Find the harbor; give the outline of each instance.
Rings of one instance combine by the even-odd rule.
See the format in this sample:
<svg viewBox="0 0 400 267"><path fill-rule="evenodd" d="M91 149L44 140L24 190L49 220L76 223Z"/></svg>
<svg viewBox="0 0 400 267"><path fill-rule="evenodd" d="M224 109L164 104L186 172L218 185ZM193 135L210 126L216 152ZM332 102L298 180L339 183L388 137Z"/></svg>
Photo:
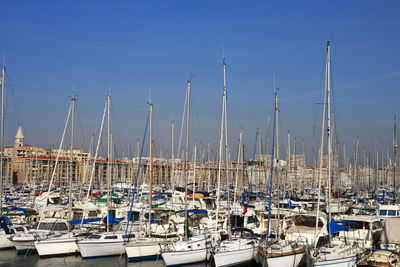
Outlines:
<svg viewBox="0 0 400 267"><path fill-rule="evenodd" d="M227 64L223 58L223 86L221 130L217 162L202 162L201 168L197 167L197 145L193 150L193 162L189 158L190 144L190 126L191 80L187 81L185 104L182 124L185 140L181 161L174 159L158 168L158 180L154 177L156 166L153 154L153 104L149 102L147 119L138 159L126 162L124 169L118 159L113 159L110 107L111 95L107 94L97 145L93 158L74 147L76 98L72 96L63 134L55 157L38 155L49 151L25 144L22 129L18 128L13 147L8 147L8 153L1 154L2 166L0 173L11 172L13 179L1 184L1 245L3 249L16 249L16 253L26 255L21 260L41 262L31 253L37 253L40 258L62 257L72 265L96 258L115 256L107 260L133 262L162 261L165 266L183 265L208 262L214 266L231 266L249 263L264 266L330 266L378 266L383 263L394 267L400 260L398 236L400 211L398 201L396 163L391 167L392 175L380 177L377 168L365 183L356 161L349 180L341 181L335 168L339 163L332 148L331 97L331 46L328 40L326 54L326 85L324 89L324 104L318 169L314 165L314 187L308 186L304 175L295 173L296 180L290 179L291 159L297 165L302 162L304 171L305 163L290 153L290 135L288 139L287 163L282 164L277 146L278 138L279 97L277 89L274 93L274 107L270 154L261 154L251 162L244 162L242 136L240 131L237 162L231 160L226 128L227 110ZM10 186L14 181L21 181L13 163L21 159L25 164L23 173L27 178L20 187ZM107 137L107 159L98 158L98 151L104 124ZM393 157L397 158L397 127L395 118L393 129ZM77 183L77 168L88 162L86 172ZM68 126L70 126L70 149L63 149ZM47 180L39 176L45 165L50 173ZM148 137L149 154L144 162L143 152ZM6 90L5 67L3 67L2 90ZM258 180L254 171L258 165ZM79 259L67 256L79 254ZM211 176L212 168L217 170ZM26 162L31 168L27 171ZM257 140L261 138L257 131ZM136 174L129 177L127 173Z"/></svg>
<svg viewBox="0 0 400 267"><path fill-rule="evenodd" d="M182 15L179 9L192 10L196 4L143 4L113 5L73 3L67 7L45 5L44 9L60 15L67 11L82 12L93 19L81 20L78 28L71 27L71 22L50 12L26 13L36 18L24 26L45 29L45 36L58 29L46 23L40 24L40 13L80 36L65 46L62 34L46 45L49 54L54 46L67 65L57 63L60 69L49 67L45 80L37 71L32 82L48 88L31 90L20 66L25 65L12 57L0 65L0 266L97 266L163 267L168 266L219 267L400 267L400 166L398 146L398 87L400 74L396 52L390 53L378 71L371 66L391 49L370 49L371 63L354 65L349 60L372 44L352 45L350 40L358 33L376 31L369 18L383 8L387 21L400 22L389 6L368 4L362 14L343 14L348 24L332 27L338 36L350 29L353 34L337 41L326 37L317 24L276 4L287 12L288 36L296 36L290 17L295 16L304 28L312 28L323 42L314 40L314 34L305 33L308 52L295 51L302 38L294 39L290 49L278 43L273 53L261 47L252 52L252 47L228 50L218 47L219 56L206 53L207 47L193 43L184 45L175 40L181 31L192 32L190 27L199 27L205 35L212 34L213 25L225 25L217 19L221 12L195 10L194 15L205 14L216 21L206 27L204 18L188 19L188 12ZM236 41L243 46L246 42L244 36L251 36L251 43L270 42L258 32L264 30L254 20L264 21L261 25L273 25L258 8L271 12L267 4L248 4L238 1L222 16L235 25L237 18L249 28L239 24L229 30L240 32ZM185 79L175 67L184 65L175 53L186 54L188 47L198 47L192 53L201 67L197 69L190 60L190 65L200 75L186 73ZM84 85L72 86L67 95L53 90L54 85L69 79L69 74ZM117 81L105 90L81 89L96 87L94 81L106 77ZM68 53L61 55L63 50L80 51L75 69L68 69ZM111 15L110 24L93 17L93 13ZM358 25L353 15L371 26L354 29L348 26ZM291 75L290 83L276 74L275 68ZM130 14L138 7L145 9L140 20ZM113 47L105 57L113 59L100 69L107 46ZM43 43L40 38L21 35L21 40ZM174 14L166 19L149 20L145 14L164 16ZM11 20L8 25L23 33L25 28ZM24 50L15 48L7 41L3 48L14 52ZM265 68L273 74L265 87ZM278 62L286 57L291 58L282 69ZM121 39L104 40L104 32ZM302 13L319 17L301 5ZM356 71L369 71L368 80ZM377 75L384 65L392 69ZM19 22L26 20L19 14L13 14ZM149 78L156 86L143 85ZM215 4L218 10L225 10L225 5ZM210 46L216 38L205 38ZM372 88L382 84L379 94ZM40 49L48 61L58 57L49 57ZM16 88L24 88L20 98ZM229 32L222 39L236 35ZM252 34L249 24L258 31ZM396 39L396 34L384 34ZM265 63L271 57L274 63Z"/></svg>

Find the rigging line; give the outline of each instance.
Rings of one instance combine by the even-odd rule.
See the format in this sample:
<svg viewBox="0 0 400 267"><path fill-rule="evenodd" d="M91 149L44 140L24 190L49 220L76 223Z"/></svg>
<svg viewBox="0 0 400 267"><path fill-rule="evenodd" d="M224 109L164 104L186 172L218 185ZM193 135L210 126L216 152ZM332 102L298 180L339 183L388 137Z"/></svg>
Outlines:
<svg viewBox="0 0 400 267"><path fill-rule="evenodd" d="M10 88L11 93L13 102L15 109L16 118L18 123L18 126L22 126L22 122L21 117L19 113L19 111L17 107L15 95L14 91L15 91L9 75L7 70L6 73L6 77L8 84L8 88Z"/></svg>
<svg viewBox="0 0 400 267"><path fill-rule="evenodd" d="M116 145L115 142L116 144L115 140L120 140L119 144L118 144L122 149L123 150L124 145L122 145L127 143L125 138L124 137L121 125L118 114L112 102L111 105L111 110L113 114L113 121L117 122L114 128L115 130L115 135L117 135L113 138L114 140L114 146ZM117 151L114 151L114 155L117 155L116 152ZM124 152L120 153L123 154L123 153Z"/></svg>
<svg viewBox="0 0 400 267"><path fill-rule="evenodd" d="M166 136L164 134L160 134L158 133L163 133L162 126L159 122L167 121L165 122L169 123L167 122L169 121L160 119L162 113L160 112L156 112L158 111L156 107L153 107L153 130L154 128L153 139L154 144L153 151L155 156L162 157L166 156L165 151L169 150L165 148L169 146L167 146L164 138L162 137Z"/></svg>
<svg viewBox="0 0 400 267"><path fill-rule="evenodd" d="M183 111L182 118L180 132L178 145L177 158L180 158L181 152L181 145L183 132L185 119L186 117L186 108L188 100L187 92L186 91L185 96L184 108Z"/></svg>
<svg viewBox="0 0 400 267"><path fill-rule="evenodd" d="M142 141L142 145L140 151L140 155L138 163L137 171L136 171L134 187L132 194L129 211L127 226L126 225L125 234L129 233L128 232L130 219L132 216L132 211L135 195L137 190L140 172L143 153L146 140L147 132L150 116L150 114L147 115L147 116L145 129ZM128 194L128 198L129 200L129 196Z"/></svg>
<svg viewBox="0 0 400 267"><path fill-rule="evenodd" d="M84 132L81 120L79 111L78 106L77 104L76 107L76 113L78 120L78 126L80 130L81 138L81 147L83 150L83 147L85 143Z"/></svg>

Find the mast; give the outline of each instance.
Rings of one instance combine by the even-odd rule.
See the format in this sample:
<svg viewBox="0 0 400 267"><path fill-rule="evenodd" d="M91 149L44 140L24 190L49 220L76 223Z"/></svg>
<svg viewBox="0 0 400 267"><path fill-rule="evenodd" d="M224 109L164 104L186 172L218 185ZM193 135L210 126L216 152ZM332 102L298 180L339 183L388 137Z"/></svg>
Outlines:
<svg viewBox="0 0 400 267"><path fill-rule="evenodd" d="M196 181L196 170L197 154L197 144L196 142L194 146L193 157L193 194L192 196L193 206L195 206L195 197Z"/></svg>
<svg viewBox="0 0 400 267"><path fill-rule="evenodd" d="M359 152L359 138L357 135L356 143L354 159L354 173L353 182L353 186L355 190L354 190L356 193L358 186L357 175L358 170Z"/></svg>
<svg viewBox="0 0 400 267"><path fill-rule="evenodd" d="M302 190L304 191L306 185L305 180L305 161L306 157L305 152L305 143L303 138L302 140L302 154L303 158L302 163L304 164L300 167L302 167L301 175L302 179L301 178L302 184Z"/></svg>
<svg viewBox="0 0 400 267"><path fill-rule="evenodd" d="M291 140L290 131L288 131L287 138L287 155L286 178L286 184L288 183L288 182L290 178L291 191L293 190L292 185L292 179L290 174L289 176L291 169L291 158L290 160L291 146L290 142ZM286 188L286 186L285 184L284 188Z"/></svg>
<svg viewBox="0 0 400 267"><path fill-rule="evenodd" d="M247 194L247 201L250 201L250 197L252 192L252 187L253 181L255 178L255 168L256 164L257 150L258 138L260 137L259 132L259 128L256 129L256 133L255 140L253 150L253 158L252 163L250 176L248 185Z"/></svg>
<svg viewBox="0 0 400 267"><path fill-rule="evenodd" d="M278 93L278 89L274 89L276 90L275 103L276 101L276 107L275 117L276 115L275 124L275 134L276 154L275 158L276 178L277 190L278 210L277 212L278 216L278 222L276 226L276 239L280 239L280 214L281 214L279 202L280 192L280 180L281 180L279 176L280 174L280 165L279 152L280 154L279 147L279 106ZM272 181L273 177L271 177Z"/></svg>
<svg viewBox="0 0 400 267"><path fill-rule="evenodd" d="M393 137L393 184L395 195L396 193L396 174L397 156L397 119L395 114L394 118L394 122Z"/></svg>
<svg viewBox="0 0 400 267"><path fill-rule="evenodd" d="M225 167L227 186L227 225L228 227L227 232L230 237L231 230L230 223L230 217L231 209L230 204L231 206L230 199L231 199L230 194L230 149L228 143L228 130L227 109L227 67L224 58L224 88L225 92L224 97L225 95L224 115L224 119L225 147Z"/></svg>
<svg viewBox="0 0 400 267"><path fill-rule="evenodd" d="M149 104L150 123L149 132L149 162L149 211L149 236L151 236L151 221L152 201L153 181L153 105L150 101Z"/></svg>
<svg viewBox="0 0 400 267"><path fill-rule="evenodd" d="M175 159L174 148L174 127L175 123L174 120L172 120L171 125L171 159L173 160Z"/></svg>
<svg viewBox="0 0 400 267"><path fill-rule="evenodd" d="M327 108L327 95L328 73L328 58L329 46L329 42L328 40L327 47L327 56L326 60L325 79L324 97L323 108L323 112L321 128L321 141L319 151L319 163L318 180L317 211L316 217L315 232L316 241L314 245L317 246L318 238L318 225L319 221L320 205L320 200L322 181L322 176L323 158L325 130L325 124Z"/></svg>
<svg viewBox="0 0 400 267"><path fill-rule="evenodd" d="M371 189L371 169L372 165L371 160L372 160L371 156L371 152L369 152L368 155L367 159L368 171L368 195Z"/></svg>
<svg viewBox="0 0 400 267"><path fill-rule="evenodd" d="M327 49L327 69L326 73L327 83L327 143L328 162L327 167L328 171L327 175L328 183L328 199L329 218L328 220L330 224L332 218L331 209L331 172L332 172L331 168L332 144L331 121L331 117L332 113L331 108L331 60L330 43L328 40ZM331 236L329 233L329 244L331 247Z"/></svg>
<svg viewBox="0 0 400 267"><path fill-rule="evenodd" d="M107 146L107 227L106 231L109 232L110 216L109 217L110 204L110 200L111 202L110 196L111 172L111 134L110 125L111 127L110 121L111 113L110 115L111 99L111 95L110 92L107 96L107 141L108 139Z"/></svg>
<svg viewBox="0 0 400 267"><path fill-rule="evenodd" d="M219 147L219 162L218 167L217 188L216 192L217 196L217 207L216 212L217 216L216 231L218 228L219 215L220 205L220 200L221 178L221 171L223 158L224 136L224 129L226 125L225 118L226 120L226 109L227 95L226 74L226 66L225 59L223 56L223 101L222 105L221 124L220 138ZM229 166L225 166L226 168Z"/></svg>
<svg viewBox="0 0 400 267"><path fill-rule="evenodd" d="M4 131L5 123L5 74L6 70L5 66L2 66L1 83L1 111L0 132L0 217L3 213L3 181L4 171L3 167L4 163L4 135L5 129Z"/></svg>
<svg viewBox="0 0 400 267"><path fill-rule="evenodd" d="M174 181L175 163L174 146L174 125L175 123L173 119L171 122L171 164L170 181L170 186L172 186L173 185L175 181Z"/></svg>
<svg viewBox="0 0 400 267"><path fill-rule="evenodd" d="M207 175L208 181L207 188L207 192L210 192L211 176L211 168L210 164L211 156L211 147L210 142L208 142L207 147L207 166L208 164L207 171Z"/></svg>
<svg viewBox="0 0 400 267"><path fill-rule="evenodd" d="M296 190L300 189L299 188L299 183L297 175L297 157L296 153L297 153L296 149L297 139L295 135L293 145L293 152L294 160L293 158L294 163L291 165L293 165L295 181L296 183L295 182Z"/></svg>
<svg viewBox="0 0 400 267"><path fill-rule="evenodd" d="M73 216L72 213L72 194L73 174L73 151L74 141L75 121L75 109L76 99L74 93L71 98L71 136L70 155L70 168L69 187L69 198L69 217L71 222Z"/></svg>
<svg viewBox="0 0 400 267"><path fill-rule="evenodd" d="M378 189L378 185L379 169L379 146L378 141L376 141L375 146L375 153L376 157L375 168L375 194L375 200L377 200Z"/></svg>
<svg viewBox="0 0 400 267"><path fill-rule="evenodd" d="M238 185L239 173L241 174L241 178L243 177L243 173L241 167L241 166L243 159L242 155L243 143L243 127L240 131L239 142L238 149L237 160L238 164L237 165L235 178L234 197L234 203L236 203L237 199ZM241 183L241 187L243 183L243 181L242 180Z"/></svg>
<svg viewBox="0 0 400 267"><path fill-rule="evenodd" d="M271 158L270 173L268 189L269 196L268 203L268 225L266 233L266 238L265 242L268 243L268 239L271 231L271 219L272 199L272 189L273 175L275 156L275 140L276 136L275 135L277 131L275 129L277 122L277 113L279 112L278 105L278 91L279 90L275 89L274 96L274 109L273 130L272 139Z"/></svg>
<svg viewBox="0 0 400 267"><path fill-rule="evenodd" d="M191 85L191 81L187 80L186 104L185 106L186 110L186 135L185 154L184 152L185 160L184 158L185 165L184 169L185 175L184 174L185 186L185 215L184 230L185 234L184 236L184 240L187 241L189 237L189 233L188 214L188 210L187 195L188 191L187 186L188 186L187 181L188 180L187 173L189 157L189 148L190 126L190 103ZM187 104L187 109L186 107Z"/></svg>

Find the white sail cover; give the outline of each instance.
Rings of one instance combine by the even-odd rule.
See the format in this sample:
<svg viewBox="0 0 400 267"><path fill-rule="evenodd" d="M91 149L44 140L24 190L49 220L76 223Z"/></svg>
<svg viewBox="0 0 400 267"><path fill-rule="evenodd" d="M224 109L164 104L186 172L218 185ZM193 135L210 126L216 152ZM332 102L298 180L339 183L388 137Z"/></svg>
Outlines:
<svg viewBox="0 0 400 267"><path fill-rule="evenodd" d="M400 233L399 228L400 230L400 217L389 217L385 219L385 223L384 228L381 234L381 243L384 244L391 243L400 244Z"/></svg>

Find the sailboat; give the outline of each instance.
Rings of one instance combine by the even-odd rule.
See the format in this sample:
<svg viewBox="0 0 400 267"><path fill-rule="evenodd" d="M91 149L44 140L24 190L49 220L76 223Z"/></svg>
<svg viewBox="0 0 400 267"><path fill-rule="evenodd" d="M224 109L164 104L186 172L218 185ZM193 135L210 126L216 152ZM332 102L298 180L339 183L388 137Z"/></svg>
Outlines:
<svg viewBox="0 0 400 267"><path fill-rule="evenodd" d="M76 243L76 239L71 231L71 227L67 233L48 237L42 240L35 241L35 247L40 257L45 257L66 255L70 255L75 254L79 252ZM73 165L72 167L73 159L74 133L75 119L75 109L76 99L74 94L71 99L71 118L72 116L71 125L71 137L70 160L70 166L69 191L69 220L72 221L72 181Z"/></svg>
<svg viewBox="0 0 400 267"><path fill-rule="evenodd" d="M199 230L199 234L195 236L191 236L189 229L188 212L188 186L187 182L188 178L188 174L187 170L189 149L190 117L190 105L191 81L188 79L186 89L186 101L187 105L186 112L186 141L184 157L185 167L184 166L185 186L185 205L184 238L182 240L164 245L161 250L161 254L165 264L168 266L173 265L189 264L199 262L203 262L209 259L212 248L211 248L213 239L212 234L206 229Z"/></svg>
<svg viewBox="0 0 400 267"><path fill-rule="evenodd" d="M223 61L224 75L224 86L222 110L221 131L220 139L219 160L218 181L218 185L220 184L222 161L225 153L225 166L228 187L227 214L227 220L228 228L227 226L228 238L222 241L214 248L213 255L213 259L216 267L225 266L230 266L247 262L254 260L257 254L258 241L251 230L247 229L236 229L231 235L230 224L230 214L229 179L229 151L227 131L227 93L226 64L224 59ZM216 192L219 196L219 185ZM217 206L217 211L219 208L219 200ZM225 152L223 149L225 146Z"/></svg>
<svg viewBox="0 0 400 267"><path fill-rule="evenodd" d="M332 218L330 206L331 200L331 196L330 192L331 186L331 168L332 164L331 160L332 152L332 144L331 117L332 113L331 108L331 61L330 42L328 41L327 45L326 64L324 98L324 107L321 140L323 139L325 128L324 130L325 110L327 117L327 125L326 129L327 137L327 152L328 156L327 169L328 169L327 176L328 193L329 229L329 243L327 246L317 247L317 242L312 250L311 249L307 255L307 267L322 266L349 267L356 266L356 261L365 253L365 249L353 244L348 243L344 240L338 239L332 241L332 235L338 230L342 230L341 227L334 227L337 225ZM323 141L321 141L320 156L322 155L323 145ZM320 175L319 188L319 193L321 189L321 177ZM319 199L318 201L317 211L319 211Z"/></svg>
<svg viewBox="0 0 400 267"><path fill-rule="evenodd" d="M268 208L268 224L265 239L260 245L259 250L259 259L262 266L271 266L294 267L298 267L305 254L305 245L299 243L295 241L281 240L279 232L279 215L278 217L277 230L275 234L276 238L272 238L271 231L272 194L272 190L275 164L277 167L279 163L279 150L275 147L275 143L277 143L278 135L278 115L279 111L278 96L278 90L275 90L274 96L275 100L274 109L274 120L272 140L272 148L268 190L269 195ZM279 214L279 204L278 206L278 216Z"/></svg>
<svg viewBox="0 0 400 267"><path fill-rule="evenodd" d="M254 261L256 259L258 248L259 243L252 230L245 228L238 228L233 230L233 232L228 239L224 240L217 245L214 249L213 254L213 259L216 267L227 266L232 266L245 263Z"/></svg>
<svg viewBox="0 0 400 267"><path fill-rule="evenodd" d="M11 224L8 216L3 213L3 183L4 171L3 167L4 147L4 127L5 105L5 92L6 88L5 84L6 72L6 67L2 65L1 76L1 107L0 144L0 228L0 249L7 249L15 247L10 238L17 234L25 234L29 231L26 226L16 225ZM20 127L17 131L23 133Z"/></svg>
<svg viewBox="0 0 400 267"><path fill-rule="evenodd" d="M112 136L110 130L110 119L111 97L110 93L107 97L102 120L98 142L96 150L96 157L101 138L101 135L104 123L106 111L107 111L107 132L108 146L107 153L108 151L107 174L107 214L105 222L106 224L106 232L93 233L84 239L77 241L78 248L83 259L108 256L125 254L125 249L123 245L125 236L124 231L113 231L113 226L121 221L122 219L116 219L110 209L111 195L110 189L111 177L111 142ZM91 181L92 180L95 166L93 165ZM89 196L89 189L87 197Z"/></svg>
<svg viewBox="0 0 400 267"><path fill-rule="evenodd" d="M174 234L170 235L166 235L164 239L161 234L157 237L152 236L152 226L151 224L153 219L152 210L152 201L153 167L153 141L152 137L153 133L153 104L149 102L149 113L150 121L149 142L150 146L149 179L150 188L149 195L148 220L147 231L146 235L140 237L134 238L130 240L124 244L127 257L129 261L137 261L152 260L157 258L160 254L160 248L161 244L170 241L176 241L176 239L170 239L169 237L175 238L177 236Z"/></svg>
<svg viewBox="0 0 400 267"><path fill-rule="evenodd" d="M65 236L69 233L70 224L66 219L62 218L53 218L46 218L46 213L48 210L47 204L48 205L54 180L59 163L60 156L70 116L72 111L73 102L72 100L68 113L62 136L56 159L55 164L49 184L48 191L44 198L44 205L41 210L39 219L28 232L19 233L11 237L10 240L19 252L30 250L36 250L35 242L45 240L51 237L57 237L66 238L65 245L62 241L60 246L54 246L54 252L57 254L63 254L74 253L77 249L75 243L75 239L69 239L69 236ZM47 248L45 254L50 253Z"/></svg>

